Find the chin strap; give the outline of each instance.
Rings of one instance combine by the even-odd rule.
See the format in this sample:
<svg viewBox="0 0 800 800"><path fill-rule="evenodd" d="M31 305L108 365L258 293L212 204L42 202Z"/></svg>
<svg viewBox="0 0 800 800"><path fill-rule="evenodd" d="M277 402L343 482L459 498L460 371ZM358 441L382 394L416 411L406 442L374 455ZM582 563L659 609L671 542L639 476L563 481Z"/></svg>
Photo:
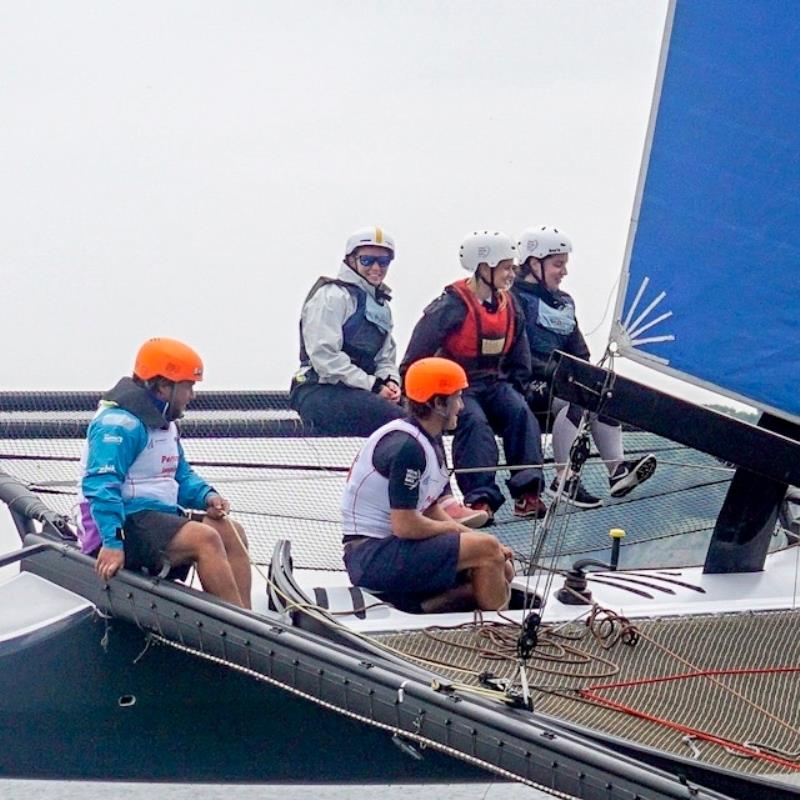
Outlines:
<svg viewBox="0 0 800 800"><path fill-rule="evenodd" d="M171 422L181 418L182 414L177 414L173 413L174 398L176 389L176 384L172 381L170 396L169 400L164 400L157 396L154 390L155 386L154 382L151 380L144 383L154 404L166 422Z"/></svg>
<svg viewBox="0 0 800 800"><path fill-rule="evenodd" d="M491 281L486 280L484 276L477 270L475 274L476 281L482 282L491 289L491 303L496 306L497 300L497 296L498 290L495 284L495 268L490 267Z"/></svg>

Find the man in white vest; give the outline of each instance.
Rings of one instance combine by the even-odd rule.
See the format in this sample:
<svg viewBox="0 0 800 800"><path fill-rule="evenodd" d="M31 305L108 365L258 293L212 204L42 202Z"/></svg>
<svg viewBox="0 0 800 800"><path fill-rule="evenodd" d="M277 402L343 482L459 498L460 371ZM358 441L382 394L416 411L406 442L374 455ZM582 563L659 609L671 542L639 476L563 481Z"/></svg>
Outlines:
<svg viewBox="0 0 800 800"><path fill-rule="evenodd" d="M235 605L250 608L251 573L243 527L228 517L229 503L193 471L186 460L176 424L194 395L194 384L203 378L203 363L195 351L181 342L163 337L147 341L138 352L132 378L124 377L105 395L89 428L81 461L82 473L78 487L78 526L82 552L96 556L96 570L101 579L108 582L122 567L158 574L165 570L170 578L184 579L194 561L203 589Z"/></svg>
<svg viewBox="0 0 800 800"><path fill-rule="evenodd" d="M448 480L441 437L443 432L455 428L462 405L461 392L469 385L463 368L449 359L430 357L414 362L405 375L405 393L409 402L410 418L391 421L370 436L353 463L342 498L344 561L353 584L382 593L399 607L429 613L468 609L498 610L507 606L513 574L512 551L489 534L474 531L448 517L436 501Z"/></svg>

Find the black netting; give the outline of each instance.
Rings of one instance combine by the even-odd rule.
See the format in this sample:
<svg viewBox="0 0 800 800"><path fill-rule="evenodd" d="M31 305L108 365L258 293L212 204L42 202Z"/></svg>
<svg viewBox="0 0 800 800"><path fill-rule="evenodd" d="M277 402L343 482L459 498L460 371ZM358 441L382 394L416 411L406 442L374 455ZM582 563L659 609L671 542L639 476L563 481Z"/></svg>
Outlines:
<svg viewBox="0 0 800 800"><path fill-rule="evenodd" d="M321 437L306 429L288 405L285 392L239 392L199 393L181 427L187 456L197 471L230 500L236 516L246 527L255 561L268 562L277 538L290 538L296 566L317 569L342 569L338 503L349 466L362 439ZM561 506L539 560L559 554L562 567L578 557L607 558L610 547L609 528L623 528L627 533L622 545L621 566L678 565L700 563L733 471L713 458L645 432L625 433L627 459L654 452L660 463L655 475L628 497L618 500L609 499L607 471L594 450L581 476L587 489L605 500L602 508L586 511ZM24 480L56 511L72 513L82 440L100 393L0 393L0 468ZM533 522L514 518L509 501L498 512L493 532L526 559L532 551L531 541L537 533ZM554 475L550 458L545 468L548 486ZM497 478L502 486L509 472L501 470ZM786 537L775 535L775 546L784 544Z"/></svg>

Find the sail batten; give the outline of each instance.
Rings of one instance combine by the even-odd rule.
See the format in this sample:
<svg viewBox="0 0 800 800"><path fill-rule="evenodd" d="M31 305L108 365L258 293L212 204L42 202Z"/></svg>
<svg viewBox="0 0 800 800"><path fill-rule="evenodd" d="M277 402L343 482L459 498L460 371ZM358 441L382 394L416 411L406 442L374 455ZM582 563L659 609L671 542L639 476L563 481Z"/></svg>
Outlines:
<svg viewBox="0 0 800 800"><path fill-rule="evenodd" d="M800 321L800 92L796 91L800 68L800 21L795 2L775 0L743 5L726 0L676 1L670 6L658 80L611 337L621 355L694 384L800 423Z"/></svg>

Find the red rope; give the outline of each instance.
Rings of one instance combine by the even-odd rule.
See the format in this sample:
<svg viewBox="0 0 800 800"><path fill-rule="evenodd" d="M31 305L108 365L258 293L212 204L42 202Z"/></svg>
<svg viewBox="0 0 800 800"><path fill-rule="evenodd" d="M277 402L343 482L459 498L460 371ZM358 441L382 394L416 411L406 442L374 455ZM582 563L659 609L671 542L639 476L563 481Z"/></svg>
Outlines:
<svg viewBox="0 0 800 800"><path fill-rule="evenodd" d="M588 687L589 691L617 688L625 688L634 686L681 680L688 678L733 675L764 674L791 673L800 672L800 667L774 667L772 668L742 668L718 670L708 670L641 679L618 683L593 685Z"/></svg>
<svg viewBox="0 0 800 800"><path fill-rule="evenodd" d="M800 672L800 667L777 667L775 668L710 670L609 684L591 686L585 689L579 689L578 693L585 698L630 715L677 731L682 733L717 745L750 757L756 758L796 771L800 771L800 764L769 754L728 739L660 717L639 710L631 706L604 697L596 693L601 690L636 686L699 677L726 675L738 675Z"/></svg>

